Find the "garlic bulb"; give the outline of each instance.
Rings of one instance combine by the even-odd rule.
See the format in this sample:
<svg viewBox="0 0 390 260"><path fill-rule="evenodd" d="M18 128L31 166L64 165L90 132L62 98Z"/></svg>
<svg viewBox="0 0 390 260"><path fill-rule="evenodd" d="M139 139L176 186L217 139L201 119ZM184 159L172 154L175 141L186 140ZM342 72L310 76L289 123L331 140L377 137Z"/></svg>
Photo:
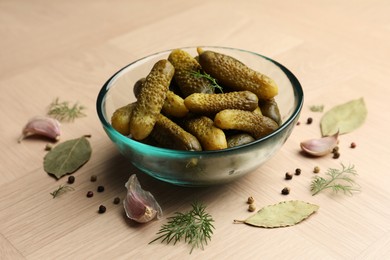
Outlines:
<svg viewBox="0 0 390 260"><path fill-rule="evenodd" d="M36 135L44 136L52 139L57 141L58 140L61 133L60 128L60 124L58 120L48 117L37 116L29 120L28 122L23 129L21 137L17 141L20 142L25 138L29 136Z"/></svg>
<svg viewBox="0 0 390 260"><path fill-rule="evenodd" d="M317 139L312 139L301 142L300 146L303 151L313 156L323 156L332 152L333 149L337 146L338 140L338 133L334 134L334 135L321 138Z"/></svg>
<svg viewBox="0 0 390 260"><path fill-rule="evenodd" d="M124 207L127 217L137 222L141 223L145 223L150 221L157 217L158 218L162 217L162 212L161 208L158 203L150 192L143 190L135 174L133 174L126 183L127 193L126 197L124 201Z"/></svg>

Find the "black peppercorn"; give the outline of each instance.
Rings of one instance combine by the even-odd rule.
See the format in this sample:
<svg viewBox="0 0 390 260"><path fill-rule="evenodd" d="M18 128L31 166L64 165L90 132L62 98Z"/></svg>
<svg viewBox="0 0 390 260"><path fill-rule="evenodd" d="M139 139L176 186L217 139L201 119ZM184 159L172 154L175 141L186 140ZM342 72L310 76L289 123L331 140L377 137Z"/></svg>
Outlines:
<svg viewBox="0 0 390 260"><path fill-rule="evenodd" d="M287 172L285 174L285 178L286 180L290 180L294 177L293 176L291 173Z"/></svg>
<svg viewBox="0 0 390 260"><path fill-rule="evenodd" d="M104 205L100 205L99 208L98 213L100 213L101 214L106 212L106 207Z"/></svg>
<svg viewBox="0 0 390 260"><path fill-rule="evenodd" d="M338 159L340 157L340 153L338 152L334 152L333 154L333 158L336 159Z"/></svg>
<svg viewBox="0 0 390 260"><path fill-rule="evenodd" d="M281 194L286 195L288 195L290 192L290 188L286 187L282 189Z"/></svg>
<svg viewBox="0 0 390 260"><path fill-rule="evenodd" d="M75 177L72 175L68 177L68 181L67 181L69 184L73 184L75 180Z"/></svg>
<svg viewBox="0 0 390 260"><path fill-rule="evenodd" d="M114 198L113 203L115 204L119 204L120 203L120 199L121 198L118 197Z"/></svg>
<svg viewBox="0 0 390 260"><path fill-rule="evenodd" d="M301 173L301 169L299 168L298 167L295 171L295 175L300 175Z"/></svg>
<svg viewBox="0 0 390 260"><path fill-rule="evenodd" d="M92 175L90 179L91 182L95 182L97 180L97 176L96 175Z"/></svg>
<svg viewBox="0 0 390 260"><path fill-rule="evenodd" d="M309 117L308 119L307 117L307 122L305 123L310 124L313 122L313 118Z"/></svg>
<svg viewBox="0 0 390 260"><path fill-rule="evenodd" d="M350 148L356 148L356 144L357 143L353 142L350 144Z"/></svg>
<svg viewBox="0 0 390 260"><path fill-rule="evenodd" d="M86 195L88 198L93 197L93 192L92 191L88 191Z"/></svg>
<svg viewBox="0 0 390 260"><path fill-rule="evenodd" d="M97 191L98 192L103 192L104 190L104 186L98 186Z"/></svg>

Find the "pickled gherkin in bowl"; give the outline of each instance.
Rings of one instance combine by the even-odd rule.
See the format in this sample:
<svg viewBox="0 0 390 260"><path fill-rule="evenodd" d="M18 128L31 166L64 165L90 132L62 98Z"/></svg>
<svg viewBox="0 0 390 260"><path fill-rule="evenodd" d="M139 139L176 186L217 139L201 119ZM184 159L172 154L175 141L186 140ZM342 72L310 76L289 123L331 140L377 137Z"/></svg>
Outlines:
<svg viewBox="0 0 390 260"><path fill-rule="evenodd" d="M297 79L286 67L271 59L249 51L222 47L205 47L198 48L192 47L169 50L150 55L126 66L112 76L105 84L98 95L97 104L98 115L107 134L123 155L142 171L160 180L179 185L192 186L205 186L229 182L253 171L270 158L280 149L289 136L298 118L303 102L303 91Z"/></svg>
<svg viewBox="0 0 390 260"><path fill-rule="evenodd" d="M117 109L111 118L111 123L114 129L135 140L147 143L153 142L154 145L165 148L196 151L225 149L232 146L228 144L225 130L231 130L252 135L256 140L277 129L281 119L277 104L274 99L278 92L278 88L275 82L267 76L248 67L243 63L233 57L221 53L197 48L198 56L194 57L185 50L179 49L172 50L167 59L162 59L156 62L148 75L136 82L134 88L137 101ZM268 117L269 107L273 104L273 117ZM235 146L246 144L245 140L240 138L241 142L235 142ZM259 105L259 99L262 105L260 109Z"/></svg>

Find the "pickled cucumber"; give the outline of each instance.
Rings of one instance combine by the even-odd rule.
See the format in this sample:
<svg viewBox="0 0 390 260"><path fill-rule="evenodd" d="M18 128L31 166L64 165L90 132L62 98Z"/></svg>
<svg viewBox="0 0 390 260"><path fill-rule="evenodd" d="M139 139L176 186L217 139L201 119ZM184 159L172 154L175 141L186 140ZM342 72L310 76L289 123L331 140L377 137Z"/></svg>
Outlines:
<svg viewBox="0 0 390 260"><path fill-rule="evenodd" d="M274 98L267 100L262 100L259 102L259 106L261 111L263 115L268 117L274 120L279 125L281 125L282 122L280 113L278 105Z"/></svg>
<svg viewBox="0 0 390 260"><path fill-rule="evenodd" d="M135 84L134 83L133 92L135 97L138 98L138 96L139 96L144 83L146 79L147 78L142 78L138 80L137 80Z"/></svg>
<svg viewBox="0 0 390 260"><path fill-rule="evenodd" d="M184 104L184 99L180 96L176 94L172 91L168 90L162 109L163 114L168 115L166 116L183 117L188 114L188 110L187 108ZM136 98L138 98L142 88L145 81L145 78L140 78L134 85L133 91Z"/></svg>
<svg viewBox="0 0 390 260"><path fill-rule="evenodd" d="M161 114L156 116L156 122L150 136L155 140L163 147L173 149L182 150L197 151L201 151L202 149L201 145L196 137L186 131L181 127L168 118Z"/></svg>
<svg viewBox="0 0 390 260"><path fill-rule="evenodd" d="M259 106L254 110L252 112L257 114L262 115L262 112Z"/></svg>
<svg viewBox="0 0 390 260"><path fill-rule="evenodd" d="M227 55L211 51L203 51L199 50L199 62L205 72L209 74L217 80L221 84L236 90L247 90L256 94L259 99L270 99L278 94L278 88L275 82L269 77L248 67L244 64L236 59Z"/></svg>
<svg viewBox="0 0 390 260"><path fill-rule="evenodd" d="M278 124L270 118L248 111L231 109L227 109L220 112L215 116L214 121L214 125L222 129L231 129L243 131L248 133L256 139L260 138L272 132L278 128Z"/></svg>
<svg viewBox="0 0 390 260"><path fill-rule="evenodd" d="M147 137L153 129L157 116L159 115L163 105L175 70L171 63L167 60L160 60L155 64L145 80L140 92L130 120L130 135L136 140L141 140Z"/></svg>
<svg viewBox="0 0 390 260"><path fill-rule="evenodd" d="M201 117L196 117L189 119L184 120L183 125L185 129L196 137L199 141L202 146L203 150L216 150L223 149L227 148L227 143L226 138L224 132L220 129L214 126L213 120L205 116L199 116Z"/></svg>
<svg viewBox="0 0 390 260"><path fill-rule="evenodd" d="M194 58L188 53L180 49L176 49L171 52L168 59L172 64L175 68L175 72L174 79L181 91L184 97L186 97L194 93L214 93L214 89L211 83L207 79L194 76L193 73L201 71L202 69L198 61Z"/></svg>
<svg viewBox="0 0 390 260"><path fill-rule="evenodd" d="M195 57L180 49L173 50L167 59L158 61L146 77L138 80L135 84L133 89L137 102L121 107L114 112L111 118L112 125L118 132L141 142L156 146L180 150L198 151L205 150L218 150L241 145L249 143L274 131L282 122L278 106L274 98L278 92L278 88L272 79L250 68L245 64L230 56L197 48L199 55Z"/></svg>
<svg viewBox="0 0 390 260"><path fill-rule="evenodd" d="M237 91L235 92L229 92L227 93L213 94L195 93L189 96L184 99L184 104L191 112L201 114L212 114L216 113L225 109L236 109L247 110L252 111L258 107L258 100L257 96L253 93L249 91Z"/></svg>
<svg viewBox="0 0 390 260"><path fill-rule="evenodd" d="M239 133L241 134L237 134L227 137L227 144L229 148L239 146L245 144L250 143L256 140L250 135L246 133Z"/></svg>
<svg viewBox="0 0 390 260"><path fill-rule="evenodd" d="M164 114L168 116L172 116L180 118L183 117L188 114L189 111L187 107L185 106L183 98L178 95L177 95L172 91L168 91L167 94L166 98L163 105L162 110L163 114Z"/></svg>
<svg viewBox="0 0 390 260"><path fill-rule="evenodd" d="M111 124L115 130L116 130L120 133L127 136L130 132L130 125L129 125L132 112L135 105L135 103L131 103L127 105L119 108L115 110L111 118Z"/></svg>

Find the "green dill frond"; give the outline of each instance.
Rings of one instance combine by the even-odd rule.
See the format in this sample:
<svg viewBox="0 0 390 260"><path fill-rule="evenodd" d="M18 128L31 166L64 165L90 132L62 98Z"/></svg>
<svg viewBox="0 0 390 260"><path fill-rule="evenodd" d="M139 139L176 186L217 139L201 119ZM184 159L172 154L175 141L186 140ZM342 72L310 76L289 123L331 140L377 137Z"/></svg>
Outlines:
<svg viewBox="0 0 390 260"><path fill-rule="evenodd" d="M57 189L50 193L53 197L53 199L68 191L73 191L74 189L74 188L68 185L60 185Z"/></svg>
<svg viewBox="0 0 390 260"><path fill-rule="evenodd" d="M355 181L352 177L358 175L353 165L346 166L343 164L341 164L341 169L329 168L325 174L328 178L326 179L322 177L316 176L311 183L310 188L312 195L315 195L322 191L322 190L329 189L336 193L342 191L344 194L353 195L353 191L354 192L360 191L360 187Z"/></svg>
<svg viewBox="0 0 390 260"><path fill-rule="evenodd" d="M71 122L75 120L77 118L86 116L83 111L85 107L76 103L72 105L71 105L66 101L61 102L60 103L59 98L56 98L49 106L47 114L52 117L60 121L66 121Z"/></svg>
<svg viewBox="0 0 390 260"><path fill-rule="evenodd" d="M174 245L181 240L184 239L184 243L185 242L191 246L190 255L194 248L199 248L204 249L204 245L207 245L207 242L211 240L211 236L213 233L214 226L212 224L214 221L211 216L205 210L205 206L199 203L192 203L192 210L186 213L176 212L174 216L168 218L168 222L161 227L157 233L158 237L150 242L149 244L161 239L161 242L165 242L168 244L172 241Z"/></svg>
<svg viewBox="0 0 390 260"><path fill-rule="evenodd" d="M208 80L211 84L214 89L218 89L222 94L223 92L223 87L218 84L216 79L211 76L212 75L205 73L207 72L201 71L190 71L190 72L194 77L199 78L204 78Z"/></svg>

